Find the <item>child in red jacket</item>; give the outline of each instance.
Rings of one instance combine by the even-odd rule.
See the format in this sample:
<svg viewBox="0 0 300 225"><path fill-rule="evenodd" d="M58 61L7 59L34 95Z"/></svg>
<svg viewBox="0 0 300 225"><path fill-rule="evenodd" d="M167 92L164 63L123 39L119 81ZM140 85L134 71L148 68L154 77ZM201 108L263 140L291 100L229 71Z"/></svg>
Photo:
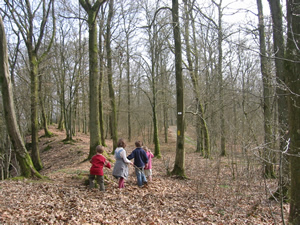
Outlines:
<svg viewBox="0 0 300 225"><path fill-rule="evenodd" d="M110 163L109 162L102 154L104 151L104 147L99 145L96 148L96 150L97 154L93 156L90 162L92 165L90 169L89 182L89 187L90 189L94 187L94 180L96 176L97 178L97 183L98 183L100 187L100 191L105 191L104 181L104 177L103 168L104 166L110 169L111 167Z"/></svg>

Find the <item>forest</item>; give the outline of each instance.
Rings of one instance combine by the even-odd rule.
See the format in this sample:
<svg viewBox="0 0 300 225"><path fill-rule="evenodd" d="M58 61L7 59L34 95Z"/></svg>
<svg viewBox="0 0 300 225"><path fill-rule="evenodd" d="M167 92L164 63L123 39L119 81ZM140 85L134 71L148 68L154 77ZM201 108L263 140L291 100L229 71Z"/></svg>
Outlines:
<svg viewBox="0 0 300 225"><path fill-rule="evenodd" d="M300 0L253 0L249 1L235 0L174 0L170 1L160 0L71 0L5 0L0 2L0 82L1 86L0 153L0 223L55 224L283 224L300 224L300 63ZM128 155L134 148L134 141L140 140L153 151L153 181L143 189L137 188L134 172L130 168L130 176L123 191L118 189L110 170L104 169L106 193L88 190L85 182L90 168L89 159L96 154L96 146L105 145L105 156L114 164L114 153L119 138L126 139Z"/></svg>

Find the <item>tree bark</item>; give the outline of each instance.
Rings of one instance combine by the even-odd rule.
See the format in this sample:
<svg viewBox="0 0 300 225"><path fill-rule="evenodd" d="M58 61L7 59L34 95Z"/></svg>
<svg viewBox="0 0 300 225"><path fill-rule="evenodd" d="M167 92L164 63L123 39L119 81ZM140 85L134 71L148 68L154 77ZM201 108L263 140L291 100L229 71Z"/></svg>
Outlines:
<svg viewBox="0 0 300 225"><path fill-rule="evenodd" d="M29 59L30 67L31 92L31 139L32 145L31 156L33 163L35 167L38 171L42 169L43 167L40 157L39 149L38 144L38 132L39 128L38 119L38 71L38 65L36 53L32 50L32 46L28 46Z"/></svg>
<svg viewBox="0 0 300 225"><path fill-rule="evenodd" d="M0 15L0 74L0 78L2 94L3 105L5 105L4 109L4 113L7 129L16 154L19 165L21 169L21 175L25 177L31 177L36 176L34 177L43 178L37 171L34 166L30 156L25 147L24 142L20 133L19 127L17 123L15 111L13 98L12 85L9 73L7 45L2 17Z"/></svg>
<svg viewBox="0 0 300 225"><path fill-rule="evenodd" d="M287 0L287 14L288 36L287 41L286 56L288 60L286 62L286 71L287 83L289 94L288 92L289 128L290 144L288 152L290 155L289 159L290 161L291 181L290 196L290 207L289 220L290 224L300 224L300 156L300 115L300 81L299 77L300 71L300 50L300 25L300 16L299 18L300 10L299 6L300 4L300 0Z"/></svg>
<svg viewBox="0 0 300 225"><path fill-rule="evenodd" d="M175 63L176 85L177 107L177 131L176 154L174 167L171 173L178 176L185 177L185 158L184 139L185 135L184 134L184 120L185 116L184 105L184 88L182 72L182 55L181 44L179 20L178 4L178 0L172 0L172 12L173 28L175 48Z"/></svg>

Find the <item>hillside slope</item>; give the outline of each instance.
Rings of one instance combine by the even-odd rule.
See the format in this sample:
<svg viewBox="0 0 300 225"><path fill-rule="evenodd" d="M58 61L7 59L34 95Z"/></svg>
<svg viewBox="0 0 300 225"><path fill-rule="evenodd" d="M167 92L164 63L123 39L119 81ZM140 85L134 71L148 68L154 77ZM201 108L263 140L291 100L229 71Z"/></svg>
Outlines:
<svg viewBox="0 0 300 225"><path fill-rule="evenodd" d="M111 176L112 170L105 168L104 172L107 176L105 194L95 189L90 191L84 183L90 168L90 163L86 160L89 149L89 136L82 134L77 134L75 138L76 142L69 144L62 143L66 134L51 126L51 130L56 136L49 138L41 138L40 144L41 156L44 167L41 173L49 178L49 180L6 180L0 182L0 224L135 224L266 224L281 223L280 210L280 204L266 200L266 187L271 191L276 188L274 180L265 183L258 178L259 168L250 174L245 172L244 166L239 167L235 179L233 179L229 159L225 158L218 160L205 160L197 153L187 150L186 159L186 173L189 179L183 180L174 177L166 176L166 167L172 168L175 155L175 141L174 136L170 130L170 144L162 144L162 159L153 158L153 182L143 188L137 188L134 168L130 167L130 176L125 184L125 189L118 189L117 181ZM128 154L134 149L133 143L129 143L126 149ZM111 151L112 142L107 141L107 152ZM285 214L289 208L284 204Z"/></svg>

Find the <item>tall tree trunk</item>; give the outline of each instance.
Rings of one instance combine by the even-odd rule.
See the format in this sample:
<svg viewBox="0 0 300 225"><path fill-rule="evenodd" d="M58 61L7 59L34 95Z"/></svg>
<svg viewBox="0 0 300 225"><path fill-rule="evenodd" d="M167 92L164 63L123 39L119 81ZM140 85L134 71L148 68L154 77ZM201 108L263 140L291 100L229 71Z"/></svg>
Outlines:
<svg viewBox="0 0 300 225"><path fill-rule="evenodd" d="M222 47L223 39L222 16L223 18L222 9L222 0L220 0L219 4L212 0L213 3L217 6L218 10L218 22L217 26L218 32L218 59L217 66L218 82L218 86L219 90L218 91L219 97L220 117L220 131L221 135L220 146L221 149L220 156L226 156L226 137L225 122L224 113L225 115L224 108L224 98L223 94L224 94L223 88L224 90L223 76L223 72L222 68L223 64L223 51Z"/></svg>
<svg viewBox="0 0 300 225"><path fill-rule="evenodd" d="M152 39L150 36L149 38L151 49L150 48L151 54L151 78L152 98L152 109L153 129L153 140L155 147L154 154L157 158L161 158L160 146L159 137L158 125L157 106L157 86L158 68L159 54L158 33L156 25L153 25L153 34Z"/></svg>
<svg viewBox="0 0 300 225"><path fill-rule="evenodd" d="M290 158L291 183L290 194L290 207L289 220L290 224L296 225L300 224L300 156L300 115L300 81L299 77L300 71L300 34L300 16L299 18L300 12L300 0L287 0L287 16L288 36L287 41L286 56L288 60L286 62L286 70L287 83L289 92L288 99L289 121L289 125L290 147L288 151Z"/></svg>
<svg viewBox="0 0 300 225"><path fill-rule="evenodd" d="M176 154L174 167L171 173L178 176L185 177L185 159L184 138L185 137L184 130L184 120L185 116L184 101L184 88L182 72L182 55L181 44L179 20L178 4L178 0L172 0L172 12L173 28L175 48L175 63L176 85L177 107L177 133Z"/></svg>
<svg viewBox="0 0 300 225"><path fill-rule="evenodd" d="M34 166L30 156L26 149L17 123L14 105L12 87L11 79L9 73L7 44L6 40L4 27L1 15L0 17L0 75L0 79L2 95L3 105L5 105L4 109L4 113L6 124L7 130L14 148L21 171L22 176L27 177L31 177L36 176L34 177L43 178L37 171Z"/></svg>
<svg viewBox="0 0 300 225"><path fill-rule="evenodd" d="M126 32L126 65L127 83L127 115L128 121L127 119L128 127L128 141L131 141L132 132L131 131L131 90L130 73L130 65L129 40L128 34Z"/></svg>
<svg viewBox="0 0 300 225"><path fill-rule="evenodd" d="M35 167L38 171L42 169L43 167L40 157L40 154L38 144L38 132L39 128L38 119L38 71L38 65L36 53L32 50L31 46L28 46L30 69L31 91L31 129L32 147L31 156L33 163Z"/></svg>
<svg viewBox="0 0 300 225"><path fill-rule="evenodd" d="M112 76L113 75L112 68L112 64L111 43L111 22L113 15L113 11L114 1L110 0L109 5L109 12L107 22L106 46L107 56L107 64L108 78L109 94L111 107L110 120L110 125L111 133L113 141L113 150L115 150L117 146L118 135L117 130L117 116L116 103L113 85Z"/></svg>
<svg viewBox="0 0 300 225"><path fill-rule="evenodd" d="M90 149L88 158L90 159L92 156L96 154L96 146L101 144L100 128L99 115L99 75L98 58L97 35L97 15L100 7L106 0L97 0L92 6L89 0L79 0L80 4L84 8L88 15L89 37L89 88L90 86L89 95L89 121L90 127L89 125L90 133Z"/></svg>
<svg viewBox="0 0 300 225"><path fill-rule="evenodd" d="M104 13L102 10L101 16L102 16L100 21L99 30L99 64L100 68L99 87L99 116L100 126L101 142L103 146L106 146L105 142L104 123L103 105L102 90L103 86L104 70L104 60L103 41L102 37L104 32ZM101 10L103 9L103 5L101 8Z"/></svg>
<svg viewBox="0 0 300 225"><path fill-rule="evenodd" d="M287 104L286 93L284 85L282 85L286 83L285 79L284 64L284 47L283 26L282 21L283 15L280 0L268 0L269 2L273 23L273 29L274 51L275 57L276 77L277 83L276 90L278 110L278 118L280 141L280 149L283 153L284 151L287 140L288 120L288 109ZM282 192L282 196L285 200L288 196L288 191L290 184L289 167L288 156L285 154L283 154L282 165L281 165L283 173L281 176L282 178L279 185L281 191L275 191L278 193Z"/></svg>
<svg viewBox="0 0 300 225"><path fill-rule="evenodd" d="M60 86L59 82L57 85L58 89L58 93L60 106L59 105L60 109L60 115L58 123L58 129L62 131L63 131L65 127L64 124L64 110L63 101L64 101L63 97L63 93L60 91L59 90L59 84Z"/></svg>
<svg viewBox="0 0 300 225"><path fill-rule="evenodd" d="M165 143L168 143L168 136L169 120L169 116L168 111L169 107L168 106L167 96L168 90L167 91L168 82L167 78L168 80L167 74L166 65L164 65L163 60L160 60L161 76L161 81L163 90L162 95L163 102L164 104L162 105L163 109L163 117L164 135L164 139Z"/></svg>
<svg viewBox="0 0 300 225"><path fill-rule="evenodd" d="M260 54L261 64L261 69L263 85L263 103L264 125L264 147L263 151L264 163L263 161L264 169L264 176L268 178L274 178L275 176L274 172L273 159L273 153L271 148L272 146L272 130L271 125L272 121L271 102L271 84L270 72L268 69L268 61L266 53L265 33L264 28L264 21L262 4L261 0L257 0L259 27Z"/></svg>
<svg viewBox="0 0 300 225"><path fill-rule="evenodd" d="M157 158L161 158L160 146L158 130L158 126L157 109L157 97L156 93L157 93L156 87L155 70L156 62L158 55L154 53L154 56L152 56L152 72L151 70L152 76L152 105L153 123L153 139L155 147L154 154ZM155 51L157 50L153 49L151 50Z"/></svg>

